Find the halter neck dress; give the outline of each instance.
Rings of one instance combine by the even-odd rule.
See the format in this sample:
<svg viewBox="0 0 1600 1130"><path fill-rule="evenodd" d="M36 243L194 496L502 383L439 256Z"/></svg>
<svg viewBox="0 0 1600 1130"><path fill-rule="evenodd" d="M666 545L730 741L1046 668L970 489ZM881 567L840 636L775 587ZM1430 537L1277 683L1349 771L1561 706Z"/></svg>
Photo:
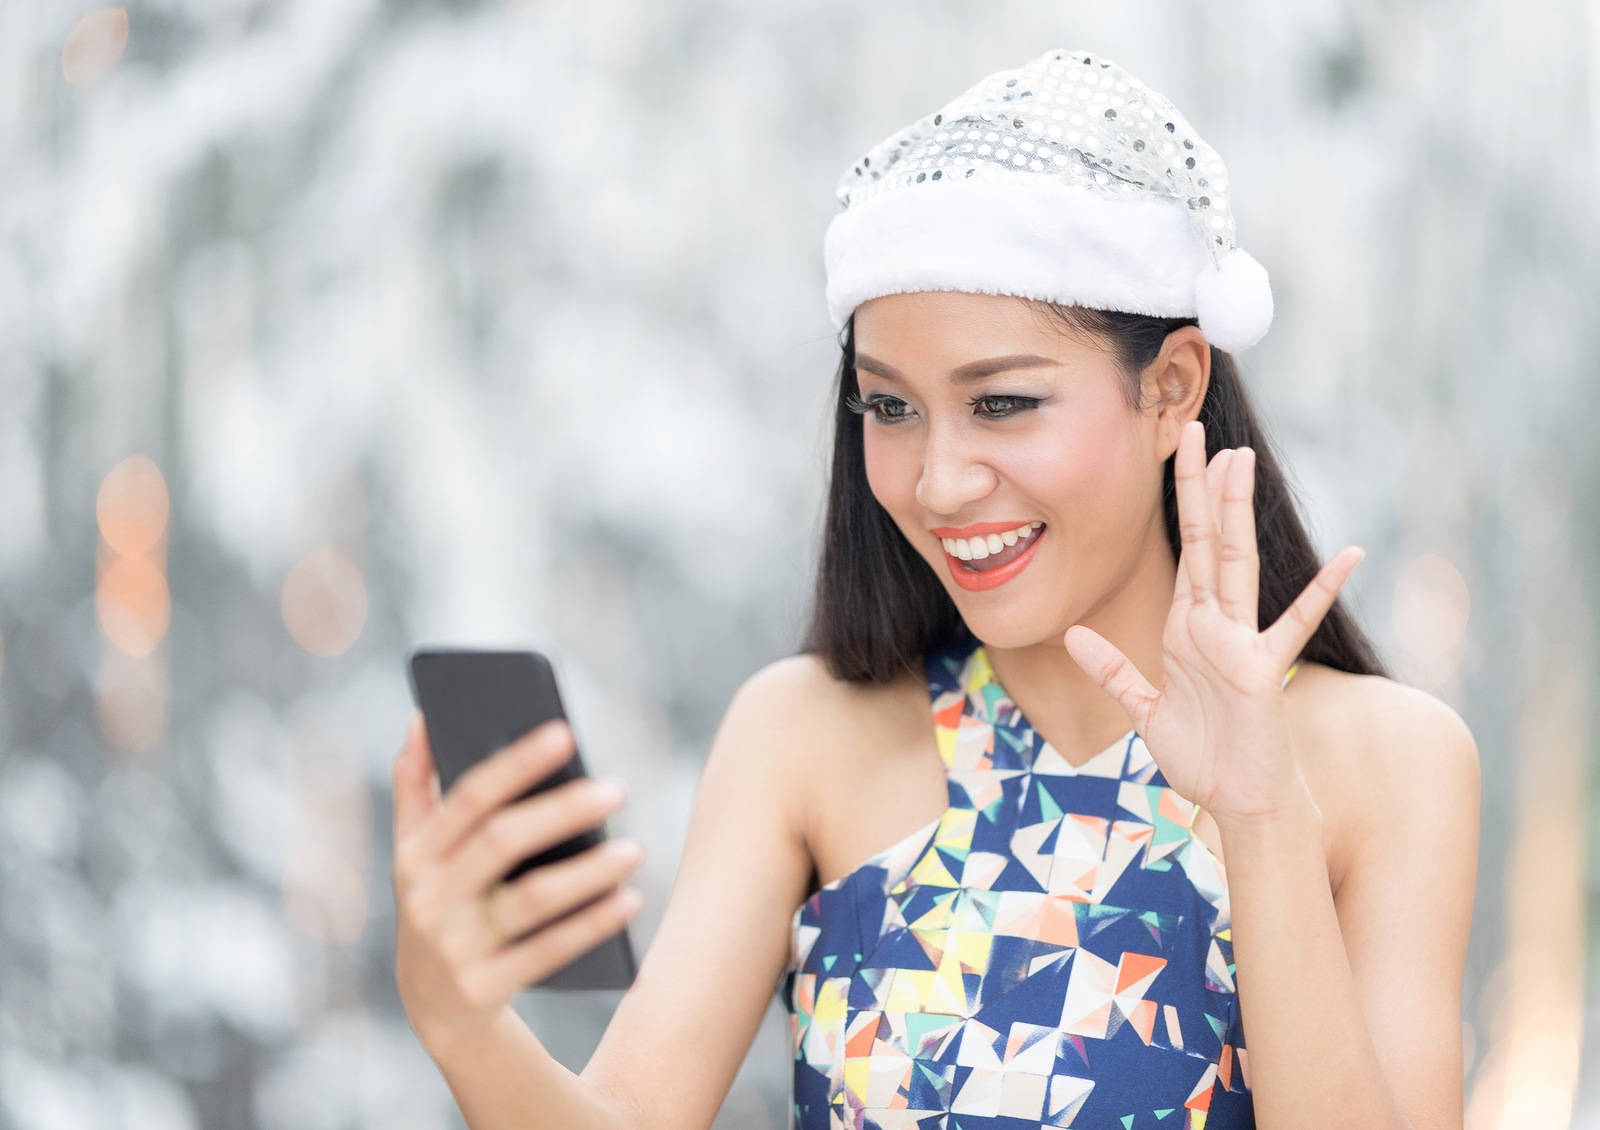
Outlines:
<svg viewBox="0 0 1600 1130"><path fill-rule="evenodd" d="M948 808L937 820L818 890L794 913L791 961L780 992L791 1015L793 1130L1030 1130L1041 1127L1117 1130L1239 1130L1255 1125L1236 992L1224 865L1191 830L1196 807L1169 788L1140 737L1132 731L1075 768L1038 735L996 680L984 648L969 637L929 656L926 664L937 744L947 772Z"/></svg>

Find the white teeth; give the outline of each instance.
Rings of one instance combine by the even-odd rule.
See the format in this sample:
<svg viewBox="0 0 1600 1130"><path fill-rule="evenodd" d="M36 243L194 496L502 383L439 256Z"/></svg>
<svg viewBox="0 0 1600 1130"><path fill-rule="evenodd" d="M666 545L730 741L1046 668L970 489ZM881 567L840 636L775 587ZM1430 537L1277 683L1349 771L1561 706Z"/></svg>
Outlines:
<svg viewBox="0 0 1600 1130"><path fill-rule="evenodd" d="M975 536L970 538L941 538L941 544L947 553L963 561L982 560L1030 537L1043 526L1043 522L1033 522L999 533Z"/></svg>
<svg viewBox="0 0 1600 1130"><path fill-rule="evenodd" d="M971 556L964 539L945 538L941 539L943 547L948 554L963 560L969 560Z"/></svg>

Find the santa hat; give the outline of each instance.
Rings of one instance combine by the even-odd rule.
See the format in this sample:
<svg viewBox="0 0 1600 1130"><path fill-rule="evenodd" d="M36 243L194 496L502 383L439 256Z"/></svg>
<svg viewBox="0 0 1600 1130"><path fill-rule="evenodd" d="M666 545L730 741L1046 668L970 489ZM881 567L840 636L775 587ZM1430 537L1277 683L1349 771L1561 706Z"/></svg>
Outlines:
<svg viewBox="0 0 1600 1130"><path fill-rule="evenodd" d="M837 195L846 208L830 223L825 239L828 311L838 327L861 302L889 294L938 289L1010 295L1072 305L1169 317L1195 317L1209 342L1229 352L1244 350L1265 335L1274 307L1266 271L1236 244L1229 183L1224 163L1166 99L1113 62L1084 51L1053 50L1017 69L995 73L943 108L883 140L842 176Z"/></svg>

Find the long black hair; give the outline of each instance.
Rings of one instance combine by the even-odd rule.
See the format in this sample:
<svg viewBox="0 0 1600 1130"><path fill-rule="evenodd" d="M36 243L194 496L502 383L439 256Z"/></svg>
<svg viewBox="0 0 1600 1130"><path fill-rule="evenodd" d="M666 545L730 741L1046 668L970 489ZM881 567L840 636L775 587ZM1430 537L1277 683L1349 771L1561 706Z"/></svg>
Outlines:
<svg viewBox="0 0 1600 1130"><path fill-rule="evenodd" d="M916 552L869 490L863 447L863 417L849 406L858 392L852 317L841 337L831 474L813 609L803 649L820 657L834 677L851 682L880 683L921 668L924 655L967 630L955 605L925 560ZM1320 565L1277 456L1253 408L1232 354L1210 347L1210 379L1198 416L1205 426L1208 458L1223 449L1249 445L1256 453L1255 507L1260 564L1259 624L1272 624L1312 579ZM1141 407L1140 373L1156 358L1166 337L1177 328L1197 324L1194 318L1167 318L1039 303L1072 330L1105 342L1127 378L1123 391L1132 407ZM1334 604L1301 654L1302 659L1357 674L1385 674L1378 651L1341 600ZM1181 550L1172 457L1163 468L1163 508L1166 532L1175 560Z"/></svg>

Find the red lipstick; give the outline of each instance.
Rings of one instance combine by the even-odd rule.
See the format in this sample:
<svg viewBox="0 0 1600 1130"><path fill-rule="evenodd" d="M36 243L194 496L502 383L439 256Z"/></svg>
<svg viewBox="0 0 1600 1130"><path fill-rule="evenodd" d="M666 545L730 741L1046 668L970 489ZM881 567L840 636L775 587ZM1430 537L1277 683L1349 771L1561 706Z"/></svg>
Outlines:
<svg viewBox="0 0 1600 1130"><path fill-rule="evenodd" d="M1041 526L1028 537L1026 547L1002 564L986 569L973 569L958 557L945 551L946 564L954 583L968 591L987 591L998 587L1018 575L1031 561L1037 546L1049 527ZM939 538L970 538L1013 530L1028 523L1022 522L988 522L959 528L942 527L929 531Z"/></svg>

